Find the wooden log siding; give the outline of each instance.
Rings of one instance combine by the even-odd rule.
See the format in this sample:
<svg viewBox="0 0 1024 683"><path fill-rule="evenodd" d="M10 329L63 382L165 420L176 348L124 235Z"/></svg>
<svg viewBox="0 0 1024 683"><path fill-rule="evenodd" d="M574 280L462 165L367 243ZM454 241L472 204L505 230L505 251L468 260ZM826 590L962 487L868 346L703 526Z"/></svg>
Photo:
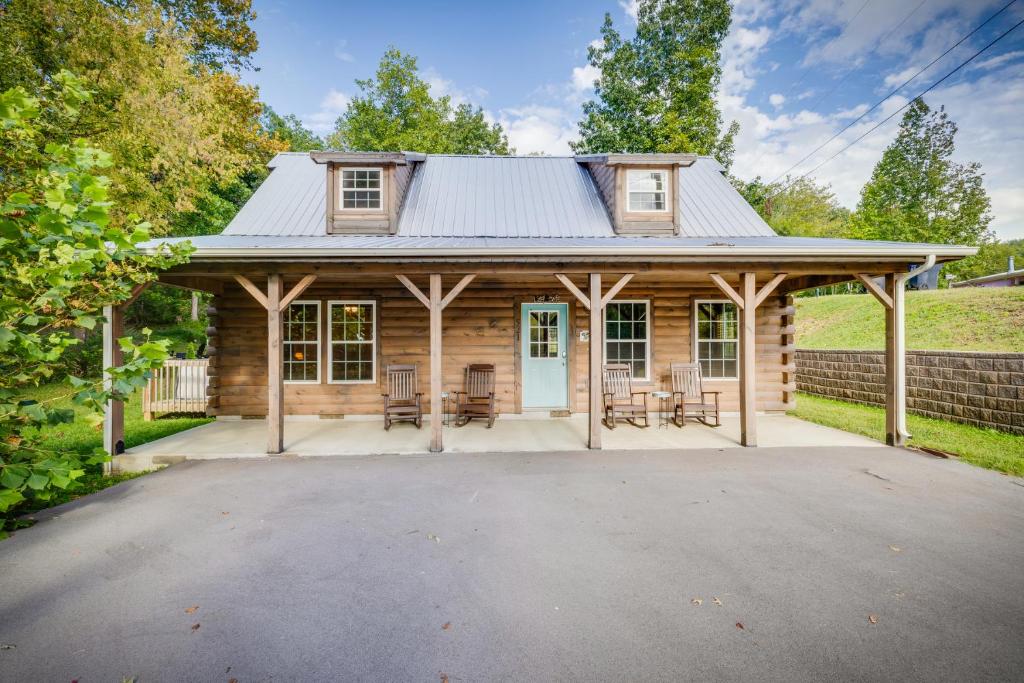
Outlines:
<svg viewBox="0 0 1024 683"><path fill-rule="evenodd" d="M319 280L303 293L300 300L321 300L321 382L317 384L285 384L285 413L324 416L382 414L383 371L388 363L418 363L422 383L429 374L428 310L396 280L361 288L342 282ZM534 301L535 294L556 295L570 306L570 409L574 412L588 411L589 342L579 340L579 332L589 330L589 312L553 277L520 285L481 276L472 283L445 309L443 320L443 389L453 390L461 386L465 366L475 362L495 364L497 408L501 414L518 412L520 397L518 354L519 303ZM217 344L213 372L216 400L209 410L219 415L261 416L266 414L266 312L238 285L230 282L215 302L217 310ZM615 298L651 300L652 349L652 381L636 384L637 389L650 390L670 387L669 363L693 361L693 300L725 298L712 284L700 288L636 276ZM329 300L375 300L377 304L377 382L372 384L328 384L327 304ZM757 310L757 406L762 411L786 410L783 377L783 318L793 314L784 297L771 296ZM733 412L739 409L737 380L706 380L706 389L722 391L722 411ZM458 277L445 277L443 291L449 291L458 281ZM605 289L616 280L616 275L605 276ZM589 286L577 275L576 282L586 290ZM429 410L429 396L424 396L424 412Z"/></svg>

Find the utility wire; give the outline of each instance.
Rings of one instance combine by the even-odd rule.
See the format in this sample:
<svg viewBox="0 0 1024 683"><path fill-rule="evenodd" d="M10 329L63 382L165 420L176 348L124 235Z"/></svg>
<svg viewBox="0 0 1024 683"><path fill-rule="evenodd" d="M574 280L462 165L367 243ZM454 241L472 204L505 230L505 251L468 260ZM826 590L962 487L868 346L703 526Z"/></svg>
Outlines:
<svg viewBox="0 0 1024 683"><path fill-rule="evenodd" d="M810 170L802 174L788 183L768 199L775 197L803 178L813 173L836 158L886 123L905 109L917 99L922 97L952 76L1024 23L1024 18L975 53L941 78L933 83L891 114L831 156Z"/></svg>
<svg viewBox="0 0 1024 683"><path fill-rule="evenodd" d="M866 116L891 98L912 81L963 43L1019 0L1011 0L1009 2L949 48L918 71L900 85L847 125L771 181L769 185L786 176L830 143L859 122Z"/></svg>
<svg viewBox="0 0 1024 683"><path fill-rule="evenodd" d="M846 80L849 76L859 70L855 67L846 71L838 80L831 89L817 98L812 104L806 108L810 111L815 111L816 107L835 92ZM928 1L926 0L921 0L909 13L904 16L902 20L886 33L876 44L880 47Z"/></svg>

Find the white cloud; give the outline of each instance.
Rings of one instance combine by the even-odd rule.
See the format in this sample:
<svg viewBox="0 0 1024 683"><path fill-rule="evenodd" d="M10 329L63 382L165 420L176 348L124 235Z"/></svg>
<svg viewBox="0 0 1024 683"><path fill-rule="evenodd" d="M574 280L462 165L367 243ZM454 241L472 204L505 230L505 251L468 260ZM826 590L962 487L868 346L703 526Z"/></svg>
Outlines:
<svg viewBox="0 0 1024 683"><path fill-rule="evenodd" d="M639 0L619 0L619 5L626 15L630 17L635 23L638 19Z"/></svg>
<svg viewBox="0 0 1024 683"><path fill-rule="evenodd" d="M333 132L336 120L340 114L344 112L350 100L350 96L331 87L320 103L320 110L302 117L303 122L310 130L319 135L323 135Z"/></svg>
<svg viewBox="0 0 1024 683"><path fill-rule="evenodd" d="M911 65L897 72L886 75L884 79L884 85L887 90L903 84L908 79L920 70L920 67Z"/></svg>
<svg viewBox="0 0 1024 683"><path fill-rule="evenodd" d="M568 143L576 137L576 122L566 110L560 107L531 105L525 107L505 109L499 113L498 121L505 130L510 142L518 154L542 153L554 155L572 154Z"/></svg>
<svg viewBox="0 0 1024 683"><path fill-rule="evenodd" d="M600 70L592 65L588 64L582 67L575 67L572 72L572 81L573 87L579 94L593 89L595 81L599 78L601 74Z"/></svg>
<svg viewBox="0 0 1024 683"><path fill-rule="evenodd" d="M486 89L479 87L472 87L467 91L456 85L452 80L444 78L435 68L429 67L423 71L423 77L427 84L433 97L439 97L448 96L455 107L464 104L471 104L478 107L480 101L486 98L489 93Z"/></svg>
<svg viewBox="0 0 1024 683"><path fill-rule="evenodd" d="M779 93L774 93L769 96L769 101L771 105L777 109L781 107L785 103L786 99L785 96Z"/></svg>
<svg viewBox="0 0 1024 683"><path fill-rule="evenodd" d="M1002 65L1008 62L1024 57L1024 50L1014 50L994 57L973 63L972 67L976 69L991 69Z"/></svg>
<svg viewBox="0 0 1024 683"><path fill-rule="evenodd" d="M333 53L335 57L341 61L348 62L355 62L355 57L346 50L348 41L343 39L336 42L335 44Z"/></svg>

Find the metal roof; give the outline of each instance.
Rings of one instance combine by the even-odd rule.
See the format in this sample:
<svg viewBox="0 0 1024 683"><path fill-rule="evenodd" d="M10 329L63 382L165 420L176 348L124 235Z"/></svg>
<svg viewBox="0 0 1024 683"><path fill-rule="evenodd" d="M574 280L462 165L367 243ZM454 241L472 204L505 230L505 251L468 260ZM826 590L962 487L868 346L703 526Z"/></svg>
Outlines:
<svg viewBox="0 0 1024 683"><path fill-rule="evenodd" d="M523 238L381 236L360 235L274 236L213 235L187 238L165 238L152 240L140 246L148 250L157 249L161 243L190 241L196 249L192 259L298 257L302 258L375 257L416 256L426 258L460 256L488 257L533 256L559 258L579 256L613 257L618 256L670 257L701 256L732 257L736 256L855 258L865 259L891 257L917 259L933 253L943 259L975 254L976 248L932 244L817 238L766 236L730 238L655 237Z"/></svg>
<svg viewBox="0 0 1024 683"><path fill-rule="evenodd" d="M459 156L431 155L414 172L400 215L397 232L397 237L614 237L612 225L597 188L589 172L572 158L539 157Z"/></svg>
<svg viewBox="0 0 1024 683"><path fill-rule="evenodd" d="M681 237L705 237L776 236L776 234L731 184L725 176L723 167L714 159L702 157L688 167L679 167L677 219Z"/></svg>
<svg viewBox="0 0 1024 683"><path fill-rule="evenodd" d="M522 157L427 155L416 164L401 210L396 237L616 238L606 206L589 171L573 157ZM270 162L271 173L225 229L223 235L276 236L326 236L325 166L314 162L308 153L281 153ZM689 166L680 167L677 209L682 237L775 236L772 230L729 184L716 160L700 157Z"/></svg>

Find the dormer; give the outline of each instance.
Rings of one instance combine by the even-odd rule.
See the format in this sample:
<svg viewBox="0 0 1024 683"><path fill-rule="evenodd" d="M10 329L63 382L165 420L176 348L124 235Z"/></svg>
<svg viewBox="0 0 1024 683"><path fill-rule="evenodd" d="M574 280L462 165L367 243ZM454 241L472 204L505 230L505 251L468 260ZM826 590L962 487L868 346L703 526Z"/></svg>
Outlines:
<svg viewBox="0 0 1024 683"><path fill-rule="evenodd" d="M310 156L316 164L326 164L326 234L368 234L381 235L394 234L397 229L399 212L415 163L426 159L423 154L400 152L311 152Z"/></svg>
<svg viewBox="0 0 1024 683"><path fill-rule="evenodd" d="M620 235L639 236L669 236L678 234L680 223L678 205L679 167L692 165L698 157L690 154L598 154L577 156L576 160L588 168L600 191L610 214L615 232Z"/></svg>

